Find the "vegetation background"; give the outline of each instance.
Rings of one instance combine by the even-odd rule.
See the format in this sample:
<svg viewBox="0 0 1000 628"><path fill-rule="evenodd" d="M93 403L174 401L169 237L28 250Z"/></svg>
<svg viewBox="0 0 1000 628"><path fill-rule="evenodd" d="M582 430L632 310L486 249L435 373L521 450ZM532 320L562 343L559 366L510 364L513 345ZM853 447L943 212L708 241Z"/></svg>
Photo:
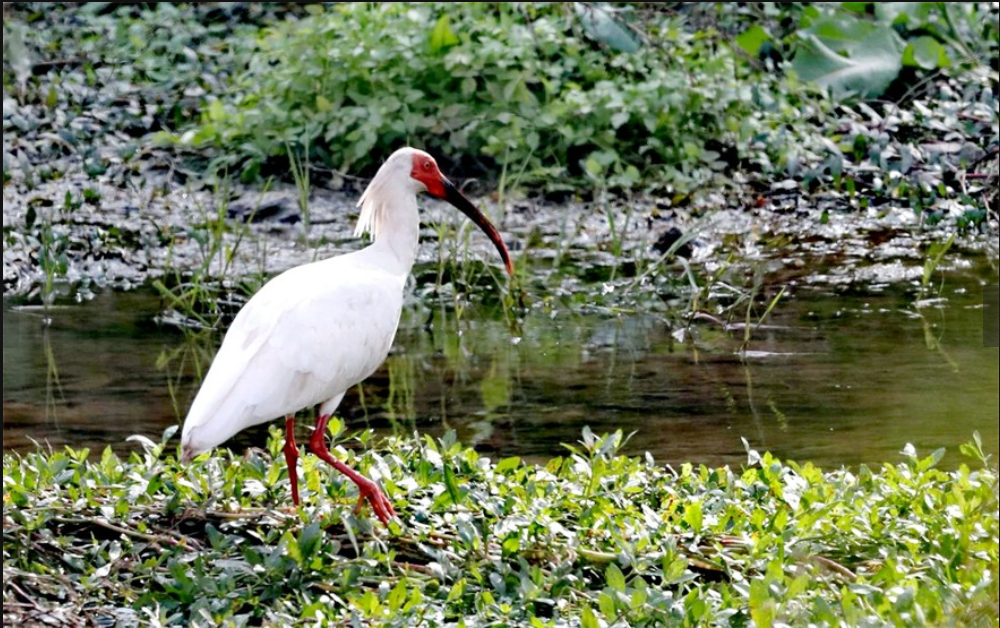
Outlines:
<svg viewBox="0 0 1000 628"><path fill-rule="evenodd" d="M948 247L996 246L998 169L998 3L139 3L4 3L4 295L51 307L64 285L123 288L155 280L172 323L189 330L224 328L230 309L271 271L246 244L247 224L268 213L304 224L300 256L320 256L339 243L315 213L320 189L355 191L391 151L403 144L420 145L438 156L444 169L500 212L526 198L555 214L594 209L608 233L606 254L624 262L600 281L619 289L581 295L577 307L654 308L680 318L763 319L781 297L719 271L707 274L678 257L693 236L687 229L665 233L655 254L624 263L633 250L624 228L633 211L650 224L705 216L724 207L779 214L791 202L808 228L844 215L869 218L909 211L928 236L915 244L926 259L925 286ZM448 437L371 440L369 433L347 438L340 455L381 480L404 516L385 533L349 513L349 487L306 463L303 475L312 498L299 512L286 512L287 483L276 434L260 449L178 465L171 431L128 456L73 449L4 455L4 624L84 626L192 625L473 626L997 626L998 558L997 469L976 437L963 448L966 463L940 471L941 452L907 451L901 464L824 471L748 450L744 468L665 468L648 459L619 456L625 435L586 433L565 454L540 467L513 457L493 462ZM468 264L460 237L441 230L446 258L434 267L436 290L455 276L475 295L496 283L489 268ZM518 282L499 298L503 314L516 329L521 285L537 293L575 286L573 271L543 275L521 261ZM293 187L292 202L237 204L237 192L283 186ZM688 269L690 287L667 278L662 263L674 261Z"/></svg>

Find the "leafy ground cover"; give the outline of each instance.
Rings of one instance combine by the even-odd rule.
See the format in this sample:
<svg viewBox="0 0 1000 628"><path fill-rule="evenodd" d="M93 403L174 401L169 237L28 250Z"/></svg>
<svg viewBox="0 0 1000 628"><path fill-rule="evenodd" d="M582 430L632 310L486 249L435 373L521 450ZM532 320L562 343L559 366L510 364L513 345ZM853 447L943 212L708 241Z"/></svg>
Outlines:
<svg viewBox="0 0 1000 628"><path fill-rule="evenodd" d="M750 449L743 468L662 467L650 459L618 456L622 433L596 436L588 431L566 454L538 467L514 458L492 461L450 439L406 438L371 444L363 433L339 448L339 455L381 480L401 517L385 529L351 513L353 487L309 455L304 460L305 506L289 511L289 486L276 430L267 451L204 456L190 466L178 466L174 447L144 440L144 452L122 459L108 451L99 456L72 450L4 457L4 621L62 625L583 626L968 626L996 626L998 550L997 472L974 442L962 447L970 461L951 472L934 468L942 452L924 456L907 446L897 462L880 467L822 471L812 465L781 461Z"/></svg>

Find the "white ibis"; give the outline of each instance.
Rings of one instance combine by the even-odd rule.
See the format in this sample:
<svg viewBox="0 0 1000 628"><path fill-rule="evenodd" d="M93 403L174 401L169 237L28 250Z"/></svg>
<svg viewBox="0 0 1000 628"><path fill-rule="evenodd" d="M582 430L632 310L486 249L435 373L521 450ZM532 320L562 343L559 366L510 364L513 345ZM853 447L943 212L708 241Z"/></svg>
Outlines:
<svg viewBox="0 0 1000 628"><path fill-rule="evenodd" d="M404 285L417 255L419 230L417 193L422 191L452 204L484 231L499 252L508 273L514 272L508 251L495 227L440 171L432 156L415 148L402 148L393 153L379 170L357 204L362 207L355 234L370 233L374 242L363 250L288 269L264 285L240 310L224 339L185 420L182 435L182 460L186 461L217 446L247 427L285 417L286 437L284 448L294 504L300 504L296 466L298 453L293 433L295 412L318 405L319 416L309 444L313 453L355 482L360 494L356 510L367 501L384 525L396 512L377 484L331 456L324 438L328 422L347 390L371 375L386 358L394 338L401 313Z"/></svg>

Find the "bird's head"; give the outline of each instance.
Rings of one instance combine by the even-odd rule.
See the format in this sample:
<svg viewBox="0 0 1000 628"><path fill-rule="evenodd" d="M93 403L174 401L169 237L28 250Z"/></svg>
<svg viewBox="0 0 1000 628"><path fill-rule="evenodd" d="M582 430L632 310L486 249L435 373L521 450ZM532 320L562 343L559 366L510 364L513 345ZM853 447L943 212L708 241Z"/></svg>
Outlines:
<svg viewBox="0 0 1000 628"><path fill-rule="evenodd" d="M366 198L377 193L382 184L396 178L408 168L409 173L408 180L414 187L414 193L422 191L435 198L446 201L463 213L477 225L489 238L499 253L508 273L513 275L513 265L508 251L499 233L483 213L442 174L434 158L426 152L417 148L406 147L395 151L380 169L372 183L358 202L363 205Z"/></svg>
<svg viewBox="0 0 1000 628"><path fill-rule="evenodd" d="M442 174L434 158L424 151L417 149L411 149L410 162L410 178L422 186L423 191L438 199L446 200L448 179Z"/></svg>

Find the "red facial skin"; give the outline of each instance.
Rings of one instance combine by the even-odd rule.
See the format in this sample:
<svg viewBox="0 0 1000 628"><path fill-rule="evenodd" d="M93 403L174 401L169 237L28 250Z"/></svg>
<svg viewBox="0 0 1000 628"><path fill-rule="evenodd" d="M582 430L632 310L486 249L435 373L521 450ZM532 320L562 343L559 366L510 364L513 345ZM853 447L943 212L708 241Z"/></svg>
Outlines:
<svg viewBox="0 0 1000 628"><path fill-rule="evenodd" d="M413 158L413 164L410 177L424 184L429 194L434 197L440 199L444 199L446 195L445 185L444 183L445 179L434 160L426 155L415 154Z"/></svg>

